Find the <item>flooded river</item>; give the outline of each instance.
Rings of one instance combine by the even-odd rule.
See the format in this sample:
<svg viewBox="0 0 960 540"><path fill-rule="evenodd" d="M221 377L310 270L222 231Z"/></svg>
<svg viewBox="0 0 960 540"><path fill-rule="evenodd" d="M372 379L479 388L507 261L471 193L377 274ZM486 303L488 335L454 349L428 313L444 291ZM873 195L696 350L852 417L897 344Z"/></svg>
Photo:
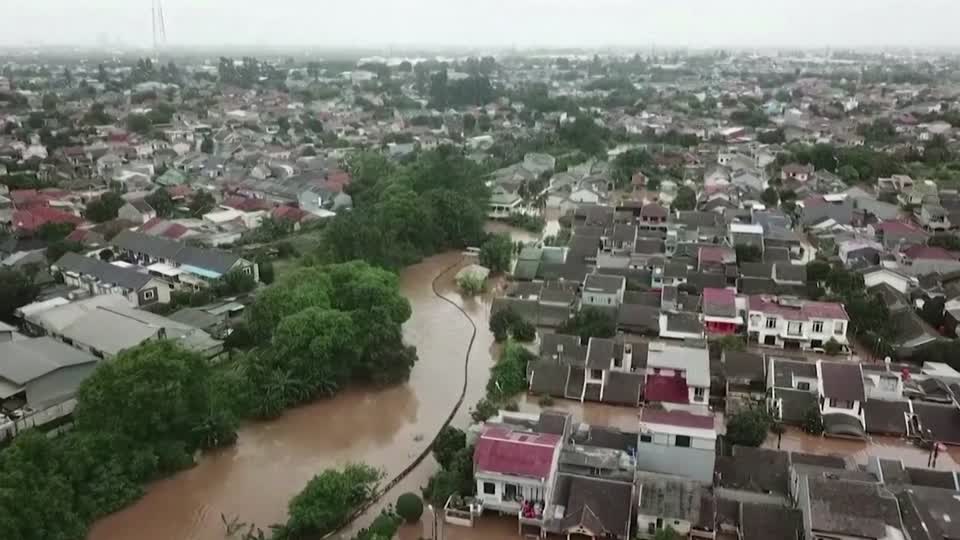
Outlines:
<svg viewBox="0 0 960 540"><path fill-rule="evenodd" d="M402 293L410 300L414 312L403 328L407 342L416 346L420 357L407 384L385 389L355 388L328 399L292 410L275 420L243 426L235 446L204 455L194 468L150 485L145 496L131 506L97 522L89 535L89 540L219 540L225 537L220 514L263 527L285 521L287 503L316 472L352 461L363 462L383 469L388 479L394 477L422 452L449 414L460 395L464 374L464 358L473 329L469 321L453 306L434 295L430 284L440 272L461 260L461 254L447 254L431 258L401 272ZM460 304L475 320L479 331L470 359L468 392L455 423L466 426L470 406L482 397L492 361L493 341L487 327L490 296L464 301L452 286L452 270L437 283L441 293ZM436 465L428 460L395 489L415 491L432 473ZM391 494L385 500L396 500Z"/></svg>

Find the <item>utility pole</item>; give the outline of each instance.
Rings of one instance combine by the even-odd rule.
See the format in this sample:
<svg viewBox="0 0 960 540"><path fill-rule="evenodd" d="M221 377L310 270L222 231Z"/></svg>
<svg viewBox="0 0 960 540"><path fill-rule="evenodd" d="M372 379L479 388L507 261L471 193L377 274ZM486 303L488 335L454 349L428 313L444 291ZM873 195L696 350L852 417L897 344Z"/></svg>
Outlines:
<svg viewBox="0 0 960 540"><path fill-rule="evenodd" d="M160 48L166 44L165 22L164 21L162 6L162 0L152 0L152 4L151 8L152 14L152 29L153 47L154 63L159 64L159 60Z"/></svg>

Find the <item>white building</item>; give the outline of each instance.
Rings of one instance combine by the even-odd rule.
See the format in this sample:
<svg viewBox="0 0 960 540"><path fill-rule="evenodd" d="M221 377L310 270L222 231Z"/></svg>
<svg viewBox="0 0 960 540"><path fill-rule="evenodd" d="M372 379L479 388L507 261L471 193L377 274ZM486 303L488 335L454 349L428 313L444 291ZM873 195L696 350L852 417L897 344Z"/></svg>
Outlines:
<svg viewBox="0 0 960 540"><path fill-rule="evenodd" d="M640 432L638 437L637 466L639 470L685 477L706 484L711 483L713 478L717 435L712 414L695 414L685 411L669 411L647 408L642 411L640 422Z"/></svg>
<svg viewBox="0 0 960 540"><path fill-rule="evenodd" d="M804 350L823 347L832 339L844 347L848 345L846 333L849 319L842 304L830 302L819 302L800 300L794 298L753 295L748 299L748 335L752 342L784 348L798 348Z"/></svg>
<svg viewBox="0 0 960 540"><path fill-rule="evenodd" d="M518 515L525 501L547 501L552 500L551 491L557 471L562 442L562 437L558 435L516 431L506 427L488 427L481 435L474 448L474 476L476 484L476 496L484 508Z"/></svg>

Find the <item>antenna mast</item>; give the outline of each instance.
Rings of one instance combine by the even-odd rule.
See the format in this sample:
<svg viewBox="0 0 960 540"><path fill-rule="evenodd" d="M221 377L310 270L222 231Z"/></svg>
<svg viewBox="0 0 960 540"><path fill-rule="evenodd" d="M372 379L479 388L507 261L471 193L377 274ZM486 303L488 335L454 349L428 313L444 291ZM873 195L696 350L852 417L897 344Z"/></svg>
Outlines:
<svg viewBox="0 0 960 540"><path fill-rule="evenodd" d="M153 43L154 61L159 63L159 56L160 50L166 43L165 25L162 7L162 0L152 0L152 29Z"/></svg>

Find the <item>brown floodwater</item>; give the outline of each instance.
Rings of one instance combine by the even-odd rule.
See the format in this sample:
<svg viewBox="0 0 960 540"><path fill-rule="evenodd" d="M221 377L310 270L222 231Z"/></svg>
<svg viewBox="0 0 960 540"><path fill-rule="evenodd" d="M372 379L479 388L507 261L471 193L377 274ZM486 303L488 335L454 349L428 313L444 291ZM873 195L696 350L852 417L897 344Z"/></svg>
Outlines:
<svg viewBox="0 0 960 540"><path fill-rule="evenodd" d="M917 467L927 467L929 451L915 445L910 441L895 437L873 436L865 441L810 435L797 428L788 428L780 442L780 449L823 455L836 455L853 458L858 464L866 464L871 456L889 459L901 459L906 466ZM940 451L935 468L943 470L960 470L960 447L947 447L947 451ZM763 446L770 448L778 448L778 436L770 434Z"/></svg>
<svg viewBox="0 0 960 540"><path fill-rule="evenodd" d="M275 420L244 425L235 446L203 455L195 467L149 486L144 497L129 507L95 523L88 540L222 540L226 534L221 515L263 527L285 521L288 501L318 472L350 462L362 462L381 468L390 480L413 461L440 428L459 398L464 376L464 357L474 328L458 309L434 295L431 284L436 276L463 258L458 252L430 258L401 272L401 288L413 307L411 319L404 325L405 341L417 347L419 359L407 383L386 389L354 388L330 398L291 410ZM443 294L463 307L475 320L479 332L470 358L468 391L455 423L466 426L470 407L482 397L495 349L487 324L491 294L464 301L452 284L453 271L444 274L438 285ZM395 500L394 492L416 491L437 467L429 458L384 498L386 502Z"/></svg>

